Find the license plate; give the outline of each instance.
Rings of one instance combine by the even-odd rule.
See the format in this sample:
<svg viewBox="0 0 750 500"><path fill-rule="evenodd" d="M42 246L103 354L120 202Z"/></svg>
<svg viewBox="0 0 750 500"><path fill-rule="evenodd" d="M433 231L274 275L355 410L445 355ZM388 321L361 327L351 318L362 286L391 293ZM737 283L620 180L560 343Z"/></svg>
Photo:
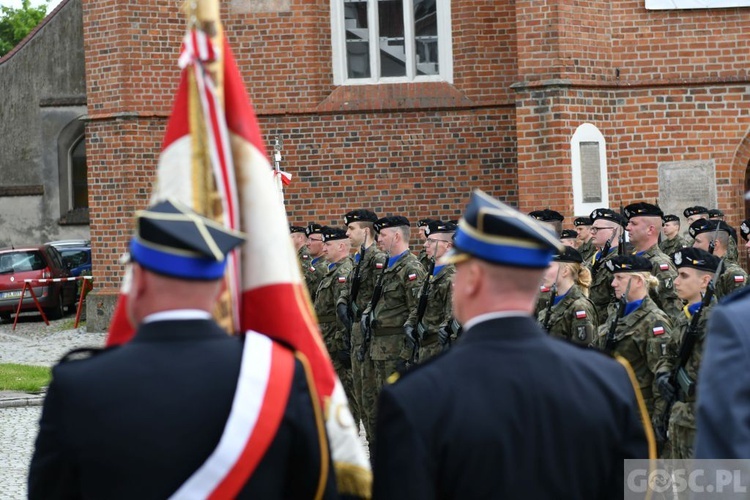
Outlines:
<svg viewBox="0 0 750 500"><path fill-rule="evenodd" d="M18 298L22 295L20 290L18 291L1 292L0 297L4 299L14 298Z"/></svg>

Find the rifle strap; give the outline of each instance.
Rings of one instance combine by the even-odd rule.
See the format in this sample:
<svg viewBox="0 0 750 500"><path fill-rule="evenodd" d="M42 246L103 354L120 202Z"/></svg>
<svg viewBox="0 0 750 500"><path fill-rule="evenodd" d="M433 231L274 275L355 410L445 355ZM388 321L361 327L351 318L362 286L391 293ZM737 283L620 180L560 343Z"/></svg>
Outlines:
<svg viewBox="0 0 750 500"><path fill-rule="evenodd" d="M657 457L657 449L655 436L650 418L636 377L629 362L621 356L615 354L614 359L624 367L634 391L640 415L648 445L649 460L655 460Z"/></svg>

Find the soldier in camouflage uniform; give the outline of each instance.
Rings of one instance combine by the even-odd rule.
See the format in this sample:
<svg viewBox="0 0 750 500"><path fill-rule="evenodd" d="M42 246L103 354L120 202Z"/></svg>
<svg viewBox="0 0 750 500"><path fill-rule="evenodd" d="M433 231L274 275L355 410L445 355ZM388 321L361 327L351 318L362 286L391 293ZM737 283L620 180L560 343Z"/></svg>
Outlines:
<svg viewBox="0 0 750 500"><path fill-rule="evenodd" d="M337 313L351 333L350 344L354 398L358 401L362 420L368 438L371 442L377 392L372 362L367 355L360 360L359 353L363 343L363 338L360 322L363 312L371 300L376 281L385 266L386 256L376 247L374 225L378 218L372 211L359 209L345 213L344 223L347 227L346 233L352 246L358 249L354 257L353 269L347 279L347 286L342 291L337 303ZM352 288L355 284L357 271L359 274L356 298L352 303Z"/></svg>
<svg viewBox="0 0 750 500"><path fill-rule="evenodd" d="M405 325L411 312L416 306L421 283L425 276L425 272L418 260L409 250L410 228L408 218L401 216L391 216L378 219L374 226L378 236L378 247L389 255L388 264L381 277L382 295L374 306L370 304L363 314L362 323L363 332L371 331L371 338L368 353L373 362L377 391L386 383L387 379L408 361L411 353L405 332Z"/></svg>
<svg viewBox="0 0 750 500"><path fill-rule="evenodd" d="M663 311L659 309L649 296L649 289L658 286L658 281L651 273L652 265L646 258L639 256L617 256L605 263L613 276L612 286L617 297L622 297L628 291L622 317L618 317L616 309L599 328L597 347L608 351L607 338L613 323L615 326L611 354L622 356L630 363L641 391L645 405L650 417L663 410L664 403L659 394L654 389L654 377L657 365L666 352L666 346L670 336L672 322Z"/></svg>
<svg viewBox="0 0 750 500"><path fill-rule="evenodd" d="M593 222L590 217L579 217L574 220L574 226L577 233L577 238L578 244L577 249L586 265L590 265L593 257L597 250L592 241L593 236L590 230Z"/></svg>
<svg viewBox="0 0 750 500"><path fill-rule="evenodd" d="M442 351L447 342L440 342L440 329L447 331L449 322L452 317L450 305L451 301L452 279L456 268L451 264L440 264L439 260L445 253L453 247L453 236L456 230L456 225L449 222L434 221L429 223L425 231L427 238L424 246L430 261L428 265L428 272L434 261L434 266L431 275L427 276L428 283L426 291L426 307L422 319L418 321L418 306L412 310L406 323L405 328L412 341L417 341L418 349L417 361L423 362ZM423 282L418 299L418 305L421 300L421 293L426 290Z"/></svg>
<svg viewBox="0 0 750 500"><path fill-rule="evenodd" d="M661 231L663 213L659 207L648 203L640 202L628 205L624 209L625 216L628 220L627 229L630 241L634 247L636 255L641 256L649 260L652 265L652 274L658 279L659 285L656 289L650 289L651 297L660 309L666 313L670 318L674 318L681 314L683 305L674 290L673 282L677 274L671 259L658 248L658 239Z"/></svg>
<svg viewBox="0 0 750 500"><path fill-rule="evenodd" d="M665 255L670 256L678 250L691 246L680 234L680 226L681 222L679 217L675 215L670 214L662 216L662 238L659 244L659 248Z"/></svg>
<svg viewBox="0 0 750 500"><path fill-rule="evenodd" d="M304 276L311 299L314 302L318 285L327 271L327 264L323 256L323 234L325 227L319 224L313 224L307 226L305 230L308 243L308 251L311 258L310 262L304 270Z"/></svg>
<svg viewBox="0 0 750 500"><path fill-rule="evenodd" d="M747 285L748 275L739 265L727 258L727 245L731 239L729 226L725 222L702 219L691 224L689 231L694 240L693 247L706 251L723 260L722 270L715 286L715 294L718 301L734 291Z"/></svg>
<svg viewBox="0 0 750 500"><path fill-rule="evenodd" d="M593 244L597 250L590 262L591 267L592 281L589 291L589 298L595 306L598 320L602 321L608 316L608 307L613 300L612 275L605 264L609 260L618 255L618 241L624 230L625 220L617 213L612 210L604 208L600 208L593 211L590 217L592 221L591 231Z"/></svg>
<svg viewBox="0 0 750 500"><path fill-rule="evenodd" d="M295 248L302 272L304 273L304 269L308 267L311 259L307 245L307 237L305 233L306 228L302 226L298 226L290 225L290 233L294 248Z"/></svg>
<svg viewBox="0 0 750 500"><path fill-rule="evenodd" d="M359 402L354 396L350 350L348 343L345 338L348 334L345 323L337 316L337 301L348 284L348 277L352 270L353 264L350 255L350 243L344 230L335 228L326 228L322 234L324 241L323 255L328 263L327 272L319 284L315 296L314 306L323 339L332 361L335 370L341 382L346 394L354 421L359 423L361 416Z"/></svg>
<svg viewBox="0 0 750 500"><path fill-rule="evenodd" d="M566 247L564 251L556 255L547 270L543 282L548 287L554 287L555 297L546 310L542 311L537 318L539 322L551 336L558 337L583 346L589 346L594 342L597 330L598 322L594 306L587 296L591 278L590 271L583 265L580 253L571 247Z"/></svg>
<svg viewBox="0 0 750 500"><path fill-rule="evenodd" d="M424 244L427 238L426 230L428 226L431 222L440 222L434 219L426 218L424 219L420 219L417 223L420 241ZM418 259L423 268L427 269L430 262L430 258L427 253L426 249L423 245L418 254Z"/></svg>
<svg viewBox="0 0 750 500"><path fill-rule="evenodd" d="M687 225L689 226L697 220L709 218L709 211L706 207L700 206L692 206L684 209L683 214L687 221Z"/></svg>
<svg viewBox="0 0 750 500"><path fill-rule="evenodd" d="M656 388L664 398L676 398L668 417L668 432L667 436L660 435L663 431L661 424L664 415L656 415L654 426L659 441L665 442L668 436L668 443L661 457L676 459L693 459L693 446L696 430L695 407L696 393L689 394L687 379L681 378L682 383L675 387L670 382L670 374L679 363L679 353L694 314L700 314L696 327L697 340L684 368L685 372L693 382L697 383L706 331L706 324L714 301L701 308L702 298L719 264L719 259L702 250L695 248L686 248L674 254L673 260L678 270L678 277L674 283L679 297L687 303L682 316L675 322L674 333L667 345L666 354L658 363L656 369Z"/></svg>
<svg viewBox="0 0 750 500"><path fill-rule="evenodd" d="M563 229L560 235L560 240L563 245L573 247L571 248L576 248L577 240L577 231L570 229Z"/></svg>

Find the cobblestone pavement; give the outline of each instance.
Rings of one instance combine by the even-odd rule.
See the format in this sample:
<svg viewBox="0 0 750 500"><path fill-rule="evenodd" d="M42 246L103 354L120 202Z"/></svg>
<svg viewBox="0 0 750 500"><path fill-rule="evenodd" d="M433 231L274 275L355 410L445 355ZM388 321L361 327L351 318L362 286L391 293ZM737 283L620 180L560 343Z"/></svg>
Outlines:
<svg viewBox="0 0 750 500"><path fill-rule="evenodd" d="M48 327L38 314L25 314L20 317L14 332L12 323L4 322L0 325L0 363L13 363L43 366L52 366L69 350L80 347L97 347L104 344L105 334L87 333L85 324L73 330L75 316L69 315L60 320L52 321ZM28 469L38 428L41 406L19 406L3 407L1 403L15 404L20 396L23 400L24 394L2 393L0 397L0 500L14 500L26 498L26 482Z"/></svg>

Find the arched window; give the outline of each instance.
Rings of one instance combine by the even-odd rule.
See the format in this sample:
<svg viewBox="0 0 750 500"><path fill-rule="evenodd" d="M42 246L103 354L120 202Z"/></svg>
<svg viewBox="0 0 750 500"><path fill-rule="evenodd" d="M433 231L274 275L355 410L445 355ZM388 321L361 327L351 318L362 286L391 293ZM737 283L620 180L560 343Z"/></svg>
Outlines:
<svg viewBox="0 0 750 500"><path fill-rule="evenodd" d="M70 173L68 187L69 191L68 195L69 199L69 210L83 209L88 207L88 198L87 169L85 147L85 137L83 134L72 147L70 151L68 160Z"/></svg>
<svg viewBox="0 0 750 500"><path fill-rule="evenodd" d="M60 220L62 224L89 224L87 166L85 144L85 123L78 118L73 120L63 128L58 137L58 158L59 178Z"/></svg>
<svg viewBox="0 0 750 500"><path fill-rule="evenodd" d="M589 215L595 208L609 207L606 155L606 145L604 137L596 126L586 122L577 128L571 139L571 154L574 203L574 214L579 215Z"/></svg>

